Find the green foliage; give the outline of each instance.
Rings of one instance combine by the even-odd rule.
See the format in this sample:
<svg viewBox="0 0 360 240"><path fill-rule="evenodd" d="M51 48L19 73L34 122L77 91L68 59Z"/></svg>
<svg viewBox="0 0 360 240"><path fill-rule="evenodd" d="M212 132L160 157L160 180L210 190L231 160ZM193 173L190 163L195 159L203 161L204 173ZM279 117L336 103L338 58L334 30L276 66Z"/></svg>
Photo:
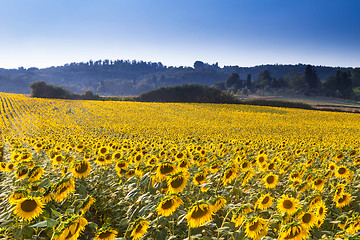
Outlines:
<svg viewBox="0 0 360 240"><path fill-rule="evenodd" d="M320 81L317 75L316 71L311 65L307 65L305 71L304 76L304 80L307 84L310 90L314 91L318 91L318 90L320 86Z"/></svg>
<svg viewBox="0 0 360 240"><path fill-rule="evenodd" d="M44 98L68 99L77 100L101 100L101 99L98 94L93 94L92 91L88 90L83 93L84 94L79 95L74 93L69 90L59 86L51 85L50 85L43 81L39 81L41 82L35 82L30 85L31 93L31 97Z"/></svg>
<svg viewBox="0 0 360 240"><path fill-rule="evenodd" d="M221 91L217 89L211 87L193 84L189 85L185 85L170 87L164 87L147 92L139 95L135 100L146 102L185 102L208 103L237 103L238 101L236 98L227 93Z"/></svg>
<svg viewBox="0 0 360 240"><path fill-rule="evenodd" d="M348 72L338 71L337 72L335 76L332 75L327 78L323 85L323 90L328 96L344 98L350 98L353 96L352 81Z"/></svg>

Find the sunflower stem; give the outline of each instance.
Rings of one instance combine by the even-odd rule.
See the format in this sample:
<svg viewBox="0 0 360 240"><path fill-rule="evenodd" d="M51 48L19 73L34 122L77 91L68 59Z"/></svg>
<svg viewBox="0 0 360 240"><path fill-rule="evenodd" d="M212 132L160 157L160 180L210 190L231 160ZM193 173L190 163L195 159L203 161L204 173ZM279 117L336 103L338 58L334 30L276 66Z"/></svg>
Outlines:
<svg viewBox="0 0 360 240"><path fill-rule="evenodd" d="M188 240L191 240L191 227L189 226L188 236Z"/></svg>
<svg viewBox="0 0 360 240"><path fill-rule="evenodd" d="M228 216L232 210L229 210L225 216L221 225L220 228L222 228ZM217 238L218 240L220 236L220 231L218 231Z"/></svg>

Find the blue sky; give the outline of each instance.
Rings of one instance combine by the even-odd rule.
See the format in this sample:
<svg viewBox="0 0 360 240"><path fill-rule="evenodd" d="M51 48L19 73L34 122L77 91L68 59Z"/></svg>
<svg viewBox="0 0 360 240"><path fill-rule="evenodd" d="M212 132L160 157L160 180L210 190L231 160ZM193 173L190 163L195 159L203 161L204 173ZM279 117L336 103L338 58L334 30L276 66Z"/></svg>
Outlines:
<svg viewBox="0 0 360 240"><path fill-rule="evenodd" d="M360 67L360 0L190 0L66 0L0 0L0 68L35 67L45 67L62 65L66 63L105 59L123 59L161 62L168 66L192 66L196 60L212 63L218 62L220 66L228 65L251 66L265 64L295 64L300 63L316 65Z"/></svg>

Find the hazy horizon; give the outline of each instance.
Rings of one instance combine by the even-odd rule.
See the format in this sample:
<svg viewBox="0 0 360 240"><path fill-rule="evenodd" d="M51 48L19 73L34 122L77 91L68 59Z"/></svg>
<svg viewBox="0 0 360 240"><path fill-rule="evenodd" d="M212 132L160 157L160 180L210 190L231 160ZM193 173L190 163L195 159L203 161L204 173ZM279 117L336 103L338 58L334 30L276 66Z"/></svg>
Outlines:
<svg viewBox="0 0 360 240"><path fill-rule="evenodd" d="M163 0L156 1L138 0L70 1L22 0L4 1L0 10L0 68L36 67L42 68L92 60L133 60L151 62L160 62L167 66L191 66L198 60L212 64L218 62L219 66L237 65L243 67L271 64L309 64L319 66L348 67L360 67L360 29L358 25L360 21L360 1L352 0L345 1L329 0L304 1L260 0L256 1L238 0L220 1L208 0L172 2Z"/></svg>

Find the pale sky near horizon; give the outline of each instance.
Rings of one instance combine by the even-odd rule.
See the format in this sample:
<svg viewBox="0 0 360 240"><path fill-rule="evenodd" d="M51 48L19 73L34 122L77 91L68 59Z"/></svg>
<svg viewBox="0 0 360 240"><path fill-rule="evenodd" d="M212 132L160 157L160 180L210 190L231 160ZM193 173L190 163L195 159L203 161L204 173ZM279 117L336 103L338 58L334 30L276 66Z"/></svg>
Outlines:
<svg viewBox="0 0 360 240"><path fill-rule="evenodd" d="M299 63L316 65L354 67L360 67L360 4L360 0L203 0L185 0L179 1L157 0L8 0L0 0L0 68L37 67L39 68L62 65L73 62L86 62L90 60L118 59L160 62L168 66L192 66L197 59L211 64L218 62L220 66L227 65L250 66L265 64L295 64Z"/></svg>

